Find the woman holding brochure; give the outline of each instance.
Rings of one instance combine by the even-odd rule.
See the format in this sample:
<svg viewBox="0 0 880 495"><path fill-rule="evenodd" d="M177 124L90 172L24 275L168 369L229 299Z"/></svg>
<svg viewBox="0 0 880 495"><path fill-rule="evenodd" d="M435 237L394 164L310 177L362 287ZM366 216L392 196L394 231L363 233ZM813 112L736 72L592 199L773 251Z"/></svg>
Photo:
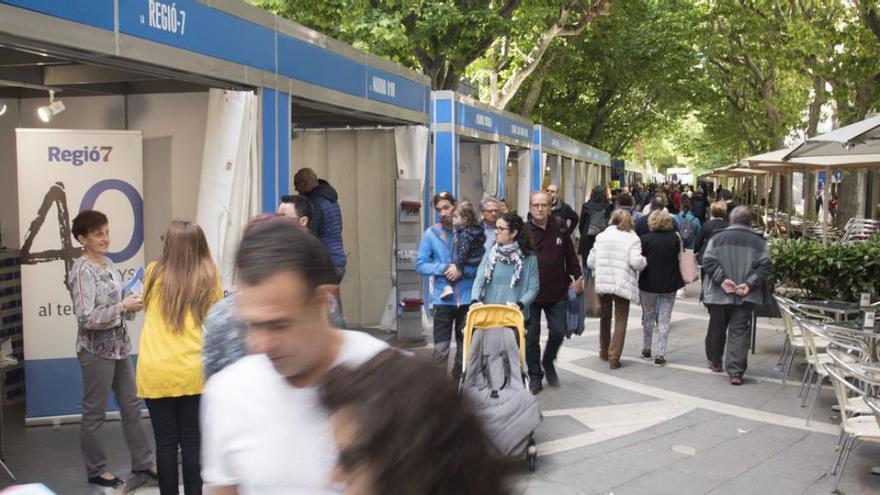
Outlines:
<svg viewBox="0 0 880 495"><path fill-rule="evenodd" d="M217 267L212 260L204 233L197 224L184 221L173 221L165 232L163 252L158 261L149 265L145 277L145 320L141 335L137 374L138 395L146 399L155 436L160 494L178 494L178 448L182 453L183 486L186 495L201 494L199 406L204 382L202 367L202 324L210 307L223 297Z"/></svg>
<svg viewBox="0 0 880 495"><path fill-rule="evenodd" d="M139 294L124 294L121 277L111 260L106 256L110 243L108 217L99 211L86 210L79 213L72 222L72 234L83 247L83 255L75 260L68 275L68 282L78 326L76 348L82 371L83 389L81 429L81 448L89 482L103 487L118 487L124 482L107 470L107 459L100 439L108 396L112 390L119 405L124 433L132 459L132 472L157 477L152 462L153 453L140 417L140 401L135 392L134 370L129 358L131 343L126 324L126 316L144 308Z"/></svg>

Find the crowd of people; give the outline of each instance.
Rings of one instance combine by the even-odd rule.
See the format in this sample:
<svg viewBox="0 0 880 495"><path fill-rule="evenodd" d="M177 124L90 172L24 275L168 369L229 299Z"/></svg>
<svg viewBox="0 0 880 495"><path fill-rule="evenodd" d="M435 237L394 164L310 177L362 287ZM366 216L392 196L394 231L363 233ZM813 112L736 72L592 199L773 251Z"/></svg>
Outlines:
<svg viewBox="0 0 880 495"><path fill-rule="evenodd" d="M163 495L178 493L180 471L186 495L249 493L356 493L509 494L506 466L495 456L472 405L456 390L462 371L463 328L470 308L485 304L505 304L522 312L526 328L526 364L530 393L561 385L555 362L566 335L569 297L592 289L599 297L599 358L620 369L631 303L641 305L644 342L640 356L658 366L665 365L672 307L686 284L679 266L682 252L693 251L702 266L701 299L710 313L705 352L712 371L727 371L731 384L740 385L746 366L751 306L768 302L766 283L770 262L763 239L749 228L751 213L746 206L733 207L729 195L720 190L712 203L703 189L671 184L615 189L596 186L579 214L561 199L555 183L530 195L526 219L509 210L505 201L488 197L476 205L441 191L432 201L438 221L423 233L415 269L430 281L433 328L433 362L424 362L364 333L347 330L338 294L346 263L342 242L342 218L334 188L307 168L293 178L298 195L282 196L277 213L257 216L246 227L236 257L237 292L225 298L202 228L191 222L173 221L164 234L162 256L146 267L142 293L127 292L109 257L109 218L99 211L82 211L73 221L72 232L84 250L70 272L69 286L78 322L77 350L84 380L81 444L88 482L114 488L123 482L110 471L100 438L107 398L112 389L119 405L133 472L156 479ZM136 311L145 311L136 370L131 363L128 322ZM145 399L154 431L155 454L140 419L140 398ZM541 355L542 316L547 321L548 337ZM449 363L453 336L457 350Z"/></svg>

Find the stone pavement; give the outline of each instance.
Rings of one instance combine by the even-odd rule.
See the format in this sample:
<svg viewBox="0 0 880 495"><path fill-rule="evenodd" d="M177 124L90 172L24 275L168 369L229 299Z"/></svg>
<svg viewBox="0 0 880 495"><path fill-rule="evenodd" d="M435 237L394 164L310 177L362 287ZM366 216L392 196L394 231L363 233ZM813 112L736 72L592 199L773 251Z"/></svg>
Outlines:
<svg viewBox="0 0 880 495"><path fill-rule="evenodd" d="M690 297L676 301L666 355L668 365L660 369L639 358L642 345L641 311L632 308L622 368L612 371L598 356L598 319L588 319L586 333L563 344L558 366L562 386L557 389L546 387L539 397L546 419L536 433L539 447L538 469L533 475L520 468L519 492L526 494L710 494L771 492L776 494L829 493L832 483L829 471L836 455L835 447L839 428L830 408L836 403L830 385L823 388L811 427L805 427L805 412L796 396L803 367L792 371L793 380L782 386L781 373L775 369L784 338L780 320L759 319L756 355L751 356L744 386L729 386L726 374L714 374L708 369L703 346L708 317L695 298L697 287L691 287ZM865 444L852 453L839 489L845 494L880 494L880 476L870 475L869 468L880 463L880 444Z"/></svg>
<svg viewBox="0 0 880 495"><path fill-rule="evenodd" d="M812 426L805 427L805 410L796 396L803 368L795 368L787 385L782 385L780 373L775 368L783 340L780 320L759 319L757 354L749 357L749 367L743 387L729 386L725 374L713 374L706 366L703 343L708 317L695 298L697 287L692 287L688 298L676 301L666 357L669 364L661 369L639 359L642 342L640 309L632 307L622 368L612 371L598 357L598 319L588 319L585 335L564 342L558 365L562 386L557 389L546 387L539 397L545 419L537 431L539 454L537 471L529 475L524 461L516 463L516 493L525 495L608 494L724 494L731 493L816 494L829 493L833 481L828 473L836 455L835 448L839 428L830 408L835 401L829 385L823 388ZM21 412L11 411L7 419L7 455L10 466L22 481L44 481L59 494L102 494L84 483L78 445L78 426L20 428ZM880 493L880 477L869 474L870 467L880 464L880 444L864 444L852 453L839 490L849 495ZM119 424L112 422L104 429L113 470L121 475L128 466ZM134 491L141 495L159 493L155 487L143 487ZM0 475L0 487L8 481Z"/></svg>

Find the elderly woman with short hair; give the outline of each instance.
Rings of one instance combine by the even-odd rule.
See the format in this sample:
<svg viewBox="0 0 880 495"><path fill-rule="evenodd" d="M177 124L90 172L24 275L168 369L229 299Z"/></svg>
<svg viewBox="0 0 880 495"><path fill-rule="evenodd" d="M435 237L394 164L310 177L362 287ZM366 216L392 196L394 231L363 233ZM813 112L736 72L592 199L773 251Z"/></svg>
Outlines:
<svg viewBox="0 0 880 495"><path fill-rule="evenodd" d="M642 308L642 317L644 336L644 344L642 352L642 359L650 360L655 320L658 327L658 338L654 362L655 366L662 366L666 364L665 354L672 311L677 291L685 285L679 270L678 256L682 249L682 240L675 229L672 215L665 211L659 210L651 213L648 219L650 232L641 237L642 252L647 260L647 267L642 273L639 279L639 285Z"/></svg>
<svg viewBox="0 0 880 495"><path fill-rule="evenodd" d="M623 349L630 304L639 302L638 274L645 268L647 262L642 253L641 242L633 230L633 221L629 212L619 208L612 213L608 228L596 236L595 244L590 251L586 263L595 274L595 287L601 301L600 336L600 358L609 361L609 368L614 369L620 368L620 359ZM615 330L611 336L611 327L612 311L614 316Z"/></svg>

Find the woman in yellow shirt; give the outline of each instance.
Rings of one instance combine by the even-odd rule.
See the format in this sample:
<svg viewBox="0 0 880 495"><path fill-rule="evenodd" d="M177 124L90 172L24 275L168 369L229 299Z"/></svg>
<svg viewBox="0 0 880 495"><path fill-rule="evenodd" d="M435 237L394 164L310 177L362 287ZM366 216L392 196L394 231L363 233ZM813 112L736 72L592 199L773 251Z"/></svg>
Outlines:
<svg viewBox="0 0 880 495"><path fill-rule="evenodd" d="M137 364L137 388L139 396L145 398L154 430L160 494L178 494L178 447L182 452L182 466L185 495L201 494L199 407L204 382L202 370L202 323L210 307L223 297L217 269L212 260L204 233L197 224L184 221L173 221L166 231L162 257L148 267L145 276L145 319L140 341L140 351Z"/></svg>

